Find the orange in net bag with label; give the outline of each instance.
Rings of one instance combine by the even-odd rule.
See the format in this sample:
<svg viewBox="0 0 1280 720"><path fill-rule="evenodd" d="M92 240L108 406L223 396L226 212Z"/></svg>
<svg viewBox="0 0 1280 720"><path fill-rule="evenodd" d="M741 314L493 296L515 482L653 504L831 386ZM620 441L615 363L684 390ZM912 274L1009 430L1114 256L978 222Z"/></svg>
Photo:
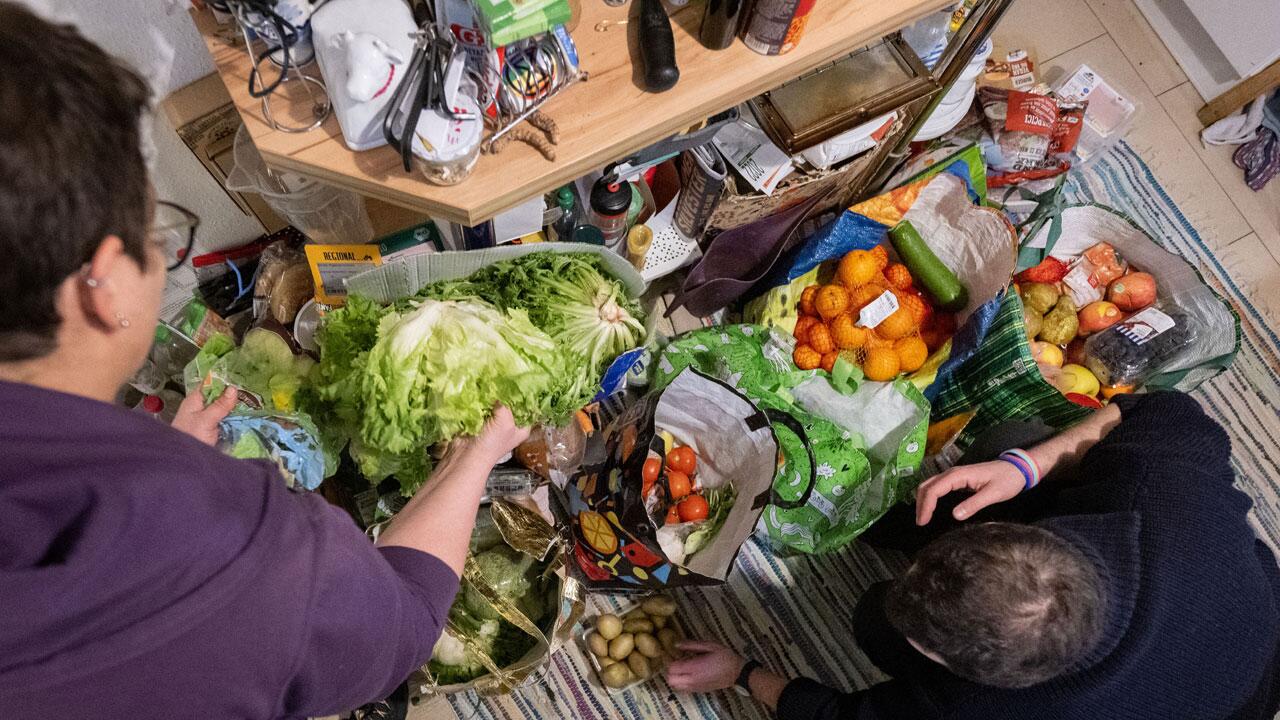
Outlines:
<svg viewBox="0 0 1280 720"><path fill-rule="evenodd" d="M841 258L830 281L805 288L797 305L799 317L794 332L797 342L793 360L801 370L822 368L830 372L837 358L842 358L861 369L867 379L886 383L902 373L911 373L923 366L931 351L942 345L954 330L954 320L948 325L938 322L939 314L925 295L916 286L915 280L905 265L891 262L883 244L871 250L853 250Z"/></svg>

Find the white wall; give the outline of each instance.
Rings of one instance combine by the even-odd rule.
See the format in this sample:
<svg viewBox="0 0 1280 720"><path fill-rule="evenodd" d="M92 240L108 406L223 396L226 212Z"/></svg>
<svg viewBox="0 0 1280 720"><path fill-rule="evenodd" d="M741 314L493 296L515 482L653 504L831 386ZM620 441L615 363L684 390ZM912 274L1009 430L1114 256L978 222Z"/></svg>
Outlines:
<svg viewBox="0 0 1280 720"><path fill-rule="evenodd" d="M170 0L37 0L30 4L49 7L56 18L72 20L87 37L152 77L163 71L171 56L172 66L167 80L159 85L163 96L212 72L214 68L203 43L186 11L187 3ZM160 198L183 204L201 217L200 244L204 250L231 247L256 238L263 230L257 220L240 210L184 144L170 125L162 112L156 112L153 132L156 154L152 179ZM157 41L156 35L172 48L170 52Z"/></svg>

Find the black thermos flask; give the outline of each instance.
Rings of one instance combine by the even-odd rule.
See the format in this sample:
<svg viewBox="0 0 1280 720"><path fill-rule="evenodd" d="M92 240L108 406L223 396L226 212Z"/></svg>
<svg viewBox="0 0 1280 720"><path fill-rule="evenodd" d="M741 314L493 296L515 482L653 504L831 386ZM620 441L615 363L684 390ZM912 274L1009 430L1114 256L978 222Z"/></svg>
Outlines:
<svg viewBox="0 0 1280 720"><path fill-rule="evenodd" d="M710 49L719 50L728 48L737 36L743 20L748 13L749 0L707 0L699 36L703 45Z"/></svg>

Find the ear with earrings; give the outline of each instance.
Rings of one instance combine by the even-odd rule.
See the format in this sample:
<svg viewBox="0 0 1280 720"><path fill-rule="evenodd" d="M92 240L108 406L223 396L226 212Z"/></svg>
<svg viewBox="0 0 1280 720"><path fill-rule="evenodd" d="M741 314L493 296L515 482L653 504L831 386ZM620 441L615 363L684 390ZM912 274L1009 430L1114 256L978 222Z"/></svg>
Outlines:
<svg viewBox="0 0 1280 720"><path fill-rule="evenodd" d="M95 289L105 287L106 281L91 277L85 277L84 282L87 287ZM125 328L130 327L130 320L120 312L116 312L115 317L120 327Z"/></svg>

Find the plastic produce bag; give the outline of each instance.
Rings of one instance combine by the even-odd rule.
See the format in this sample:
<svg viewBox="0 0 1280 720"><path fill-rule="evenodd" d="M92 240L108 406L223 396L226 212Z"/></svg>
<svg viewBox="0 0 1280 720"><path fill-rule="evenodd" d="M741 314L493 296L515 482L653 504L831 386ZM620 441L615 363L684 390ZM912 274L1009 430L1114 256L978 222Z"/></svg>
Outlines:
<svg viewBox="0 0 1280 720"><path fill-rule="evenodd" d="M227 454L240 459L265 459L274 463L280 470L288 486L316 490L325 479L325 457L318 440L318 433L309 420L298 416L286 416L252 412L230 414L220 422L218 448Z"/></svg>
<svg viewBox="0 0 1280 720"><path fill-rule="evenodd" d="M460 589L431 660L408 680L413 701L425 696L473 691L483 695L506 694L531 682L557 649L569 641L573 626L584 611L584 589L580 583L566 574L564 539L539 511L523 501L497 500L479 510ZM520 571L516 574L503 572L507 567Z"/></svg>
<svg viewBox="0 0 1280 720"><path fill-rule="evenodd" d="M910 382L864 383L847 395L836 391L823 371L798 371L791 363L785 340L779 342L769 329L752 324L703 329L684 335L666 348L656 365L654 387L663 387L689 366L726 382L776 418L780 412L795 422L773 424L782 456L773 478L773 494L785 503L773 502L764 512L761 523L776 546L806 553L829 552L843 547L899 502L911 497L916 485L916 472L922 459L930 405ZM814 476L811 494L807 479Z"/></svg>

